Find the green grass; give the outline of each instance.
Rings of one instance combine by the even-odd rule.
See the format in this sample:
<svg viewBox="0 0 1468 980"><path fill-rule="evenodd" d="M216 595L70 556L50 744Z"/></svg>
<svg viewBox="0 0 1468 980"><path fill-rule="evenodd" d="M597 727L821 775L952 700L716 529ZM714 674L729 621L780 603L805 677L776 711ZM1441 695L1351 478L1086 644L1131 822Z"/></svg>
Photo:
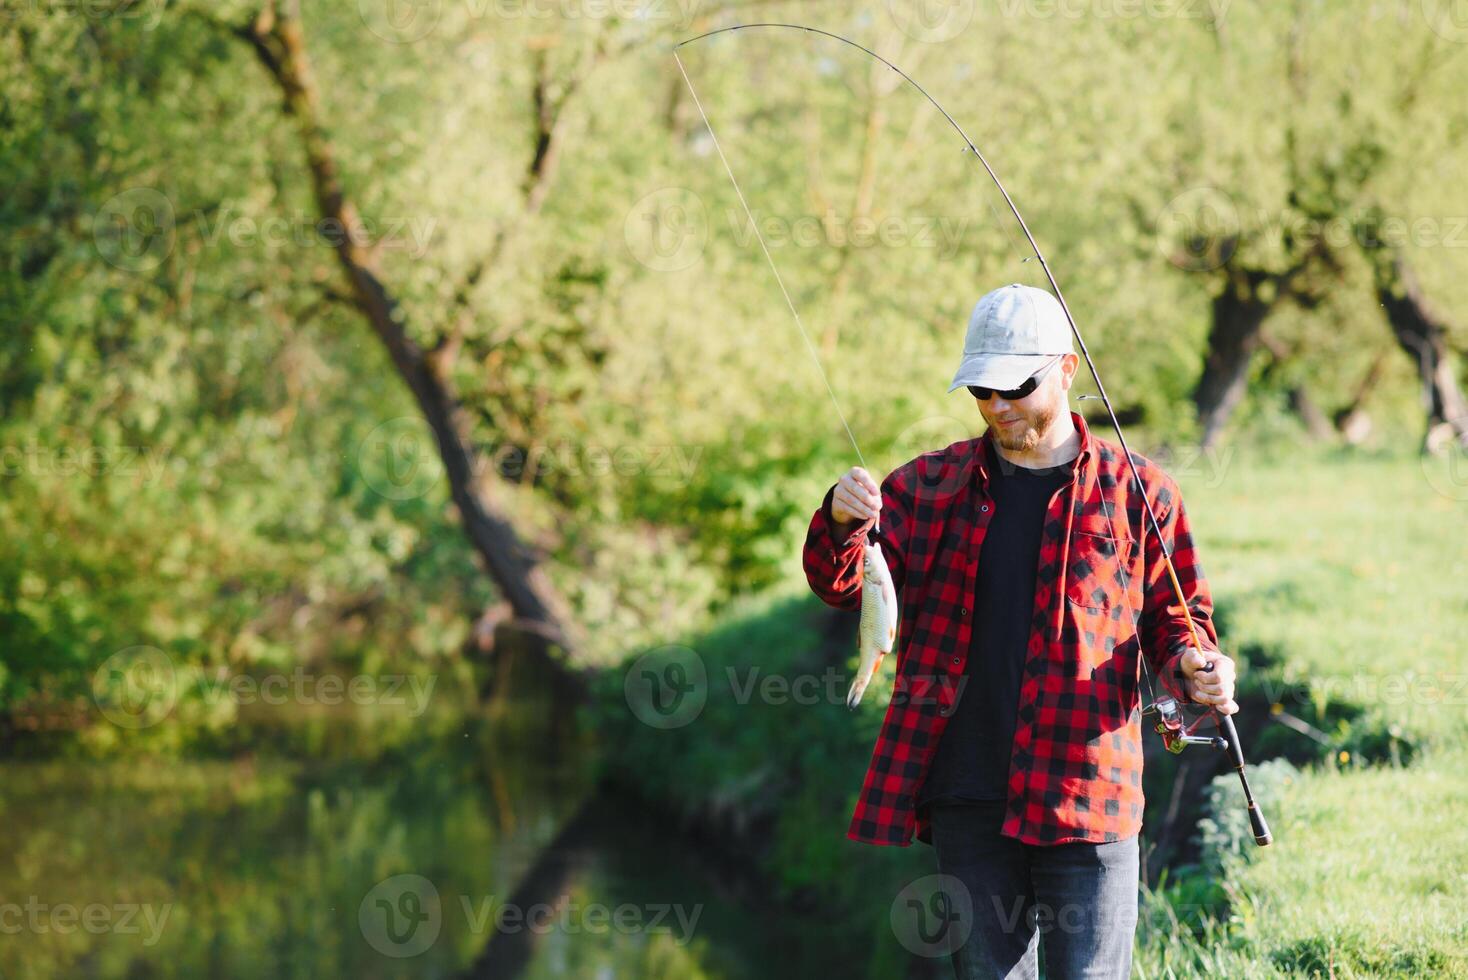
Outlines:
<svg viewBox="0 0 1468 980"><path fill-rule="evenodd" d="M1468 977L1468 830L1463 825L1468 808L1467 751L1460 749L1423 756L1414 766L1343 770L1324 767L1303 772L1278 761L1255 766L1255 790L1266 810L1276 842L1261 850L1248 837L1234 776L1219 776L1211 792L1220 802L1216 820L1204 820L1204 868L1186 868L1179 880L1167 882L1144 903L1137 952L1137 975L1145 977L1237 976Z"/></svg>
<svg viewBox="0 0 1468 980"><path fill-rule="evenodd" d="M1236 878L1247 901L1236 907L1249 926L1248 935L1277 962L1302 969L1315 966L1318 951L1334 950L1338 976L1343 968L1358 975L1468 975L1468 778L1468 751L1461 748L1424 757L1416 766L1400 769L1382 767L1360 772L1307 771L1289 789L1274 815L1277 845L1239 870Z"/></svg>
<svg viewBox="0 0 1468 980"><path fill-rule="evenodd" d="M1221 641L1241 663L1241 691L1316 725L1329 745L1304 740L1281 724L1265 729L1249 753L1255 760L1285 747L1312 749L1319 761L1300 770L1254 765L1254 784L1276 839L1262 850L1247 840L1236 777L1221 776L1212 792L1221 802L1203 828L1204 868L1188 870L1149 902L1139 935L1137 973L1143 976L1290 976L1381 977L1468 976L1468 668L1468 534L1468 486L1443 463L1412 458L1332 454L1270 460L1242 453L1177 470L1220 616ZM1219 918L1191 915L1197 905L1223 913ZM1180 916L1181 928L1170 928L1170 910Z"/></svg>
<svg viewBox="0 0 1468 980"><path fill-rule="evenodd" d="M1411 749L1468 744L1468 588L1468 485L1454 484L1441 464L1399 458L1324 456L1262 463L1240 453L1214 472L1200 466L1178 473L1221 618L1222 637L1231 653L1250 660L1242 684L1293 714L1316 722L1346 748L1373 752L1392 732Z"/></svg>

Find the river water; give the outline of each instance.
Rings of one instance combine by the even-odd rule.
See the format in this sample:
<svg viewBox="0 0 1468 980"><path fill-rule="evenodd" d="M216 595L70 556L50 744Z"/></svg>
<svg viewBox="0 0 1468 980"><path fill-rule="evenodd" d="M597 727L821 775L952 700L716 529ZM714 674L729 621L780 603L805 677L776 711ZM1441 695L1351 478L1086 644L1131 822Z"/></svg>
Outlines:
<svg viewBox="0 0 1468 980"><path fill-rule="evenodd" d="M784 914L655 817L624 801L587 791L591 742L539 703L511 703L469 713L437 712L410 719L281 708L242 717L226 739L233 749L200 757L8 759L0 763L0 811L7 843L0 855L0 978L272 977L801 978L825 972L835 963L821 923Z"/></svg>

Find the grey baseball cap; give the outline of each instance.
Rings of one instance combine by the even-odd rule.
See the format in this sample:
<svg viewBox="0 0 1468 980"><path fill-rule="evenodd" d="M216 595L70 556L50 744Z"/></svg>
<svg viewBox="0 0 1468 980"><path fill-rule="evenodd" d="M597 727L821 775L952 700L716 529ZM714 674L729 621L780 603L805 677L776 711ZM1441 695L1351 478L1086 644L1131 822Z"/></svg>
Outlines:
<svg viewBox="0 0 1468 980"><path fill-rule="evenodd" d="M1003 390L1016 388L1057 355L1074 352L1071 328L1060 303L1049 291L1015 283L990 291L978 301L969 318L962 360L948 392L970 384Z"/></svg>

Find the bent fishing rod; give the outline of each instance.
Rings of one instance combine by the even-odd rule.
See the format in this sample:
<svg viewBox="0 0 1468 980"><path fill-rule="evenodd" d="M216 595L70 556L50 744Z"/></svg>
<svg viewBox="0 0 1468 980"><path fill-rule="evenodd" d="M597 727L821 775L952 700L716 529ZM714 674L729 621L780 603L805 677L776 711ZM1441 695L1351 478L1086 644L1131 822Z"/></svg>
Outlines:
<svg viewBox="0 0 1468 980"><path fill-rule="evenodd" d="M829 38L858 50L882 63L912 86L945 118L992 180L1023 233L1061 307L1093 379L1143 503L1148 522L1159 545L1162 559L1194 649L1207 656L1173 561L1173 556L1126 441L1122 427L1088 348L1061 289L1043 253L1018 208L989 162L950 113L919 83L887 59L859 43L823 29L790 23L760 22L714 29L676 43L671 51L783 295L859 459L865 469L865 461L818 356L773 259L678 51L683 47L717 35L751 29L797 30ZM1166 696L1150 706L1160 715L1156 727L1169 751L1177 752L1189 744L1208 744L1227 751L1243 789L1255 843L1261 847L1270 844L1273 837L1249 786L1240 741L1232 718L1209 705L1207 712L1213 717L1221 738L1195 736L1183 723L1176 700ZM1209 661L1205 669L1212 671L1215 662ZM1138 654L1145 668L1146 656Z"/></svg>

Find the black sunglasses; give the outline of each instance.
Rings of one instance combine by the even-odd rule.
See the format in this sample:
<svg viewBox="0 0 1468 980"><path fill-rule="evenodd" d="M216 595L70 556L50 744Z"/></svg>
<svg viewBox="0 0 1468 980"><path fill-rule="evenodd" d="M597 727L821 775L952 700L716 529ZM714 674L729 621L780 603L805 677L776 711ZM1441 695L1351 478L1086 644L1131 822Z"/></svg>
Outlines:
<svg viewBox="0 0 1468 980"><path fill-rule="evenodd" d="M970 385L966 386L968 391L980 400L986 400L996 393L1006 401L1013 401L1022 399L1033 393L1045 376L1061 358L1057 357L1045 367L1022 383L1019 387L1008 390L1000 390L982 386Z"/></svg>

